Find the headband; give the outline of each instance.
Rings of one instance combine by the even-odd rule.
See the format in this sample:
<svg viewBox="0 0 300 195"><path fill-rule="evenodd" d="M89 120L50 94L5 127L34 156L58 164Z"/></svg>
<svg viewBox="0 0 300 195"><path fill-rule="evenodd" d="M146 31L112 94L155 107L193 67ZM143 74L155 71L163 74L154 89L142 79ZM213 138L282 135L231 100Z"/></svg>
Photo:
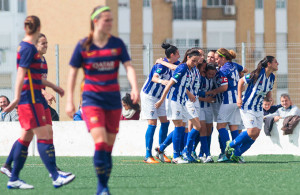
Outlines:
<svg viewBox="0 0 300 195"><path fill-rule="evenodd" d="M218 51L217 52L218 54L223 57L227 57L226 56L222 54Z"/></svg>
<svg viewBox="0 0 300 195"><path fill-rule="evenodd" d="M105 7L102 7L98 9L92 14L91 19L92 20L94 20L96 16L105 11L109 11L110 9L111 8L107 6L103 6Z"/></svg>

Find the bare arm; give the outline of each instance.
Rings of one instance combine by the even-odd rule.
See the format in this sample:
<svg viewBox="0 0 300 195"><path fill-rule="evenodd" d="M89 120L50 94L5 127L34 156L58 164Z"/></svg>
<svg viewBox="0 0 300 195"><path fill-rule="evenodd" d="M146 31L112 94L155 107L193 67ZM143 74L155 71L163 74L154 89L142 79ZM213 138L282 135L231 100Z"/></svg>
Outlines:
<svg viewBox="0 0 300 195"><path fill-rule="evenodd" d="M62 98L64 94L64 90L58 86L57 86L51 82L45 79L42 79L42 84L53 89L55 92L59 93L59 94Z"/></svg>
<svg viewBox="0 0 300 195"><path fill-rule="evenodd" d="M73 98L74 93L75 83L77 76L78 72L78 68L72 67L71 66L69 73L67 85L67 98L66 111L67 115L72 119L75 112L75 108L73 100L74 100L74 96Z"/></svg>
<svg viewBox="0 0 300 195"><path fill-rule="evenodd" d="M187 95L191 102L195 102L196 101L196 97L187 89L186 91Z"/></svg>
<svg viewBox="0 0 300 195"><path fill-rule="evenodd" d="M127 73L127 77L128 79L132 89L131 90L131 98L134 104L138 103L139 99L140 99L139 94L137 80L136 74L135 70L130 61L128 61L124 63L124 67L125 67Z"/></svg>
<svg viewBox="0 0 300 195"><path fill-rule="evenodd" d="M164 80L160 79L158 74L154 74L151 81L156 83L160 83L164 85L167 85L169 81L168 80Z"/></svg>
<svg viewBox="0 0 300 195"><path fill-rule="evenodd" d="M171 79L167 86L166 86L160 99L156 104L155 102L155 107L158 108L159 108L165 99L170 89L175 83L175 81Z"/></svg>
<svg viewBox="0 0 300 195"><path fill-rule="evenodd" d="M240 79L238 83L238 89L237 87L238 92L237 101L237 105L240 109L242 105L242 94L244 87L244 83L245 83L244 79Z"/></svg>
<svg viewBox="0 0 300 195"><path fill-rule="evenodd" d="M174 70L178 67L176 65L169 63L165 61L164 62L162 58L158 59L157 58L156 63L157 63L161 64L172 70Z"/></svg>
<svg viewBox="0 0 300 195"><path fill-rule="evenodd" d="M217 94L222 93L228 89L228 84L224 85L223 85L216 89L206 92L206 95L210 95L215 96Z"/></svg>
<svg viewBox="0 0 300 195"><path fill-rule="evenodd" d="M52 103L53 100L56 104L56 100L55 97L51 94L47 93L46 90L42 89L42 95L44 96L50 106Z"/></svg>

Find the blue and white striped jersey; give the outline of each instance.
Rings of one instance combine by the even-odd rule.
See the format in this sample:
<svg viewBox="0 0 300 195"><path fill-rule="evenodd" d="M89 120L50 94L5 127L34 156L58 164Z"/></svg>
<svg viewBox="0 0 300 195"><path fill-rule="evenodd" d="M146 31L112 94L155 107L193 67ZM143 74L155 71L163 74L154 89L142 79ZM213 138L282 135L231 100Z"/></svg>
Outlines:
<svg viewBox="0 0 300 195"><path fill-rule="evenodd" d="M256 82L254 84L250 79L250 74L247 74L247 75L243 77L244 81L248 84L248 86L245 93L243 97L243 101L242 108L243 110L262 111L262 106L264 97L266 97L267 93L273 89L273 87L275 79L275 76L272 72L269 77L270 78L267 78L265 72L265 68L262 68L261 72L260 73Z"/></svg>
<svg viewBox="0 0 300 195"><path fill-rule="evenodd" d="M201 82L199 91L201 91L198 93L202 94L206 94L204 93L213 89L213 79L208 79L205 77L201 76ZM202 108L206 108L211 106L210 103L202 101L200 101L200 107ZM205 97L205 95L203 96L204 95L200 95L201 97Z"/></svg>
<svg viewBox="0 0 300 195"><path fill-rule="evenodd" d="M221 79L218 67L217 68L217 72L214 78L213 79L213 89L215 89L221 86ZM222 103L222 93L218 93L220 94L216 94L215 99L216 99L216 103Z"/></svg>
<svg viewBox="0 0 300 195"><path fill-rule="evenodd" d="M200 84L200 73L197 67L195 67L190 70L191 74L191 83L189 87L187 89L197 98L199 97L199 93L197 92L199 92ZM188 98L187 95L186 97Z"/></svg>
<svg viewBox="0 0 300 195"><path fill-rule="evenodd" d="M144 84L142 89L144 93L157 98L160 98L165 87L166 86L159 83L156 83L152 81L152 76L153 78L154 74L158 74L160 78L161 79L165 80L169 80L171 78L172 74L172 70L161 64L155 64L152 68L150 73L147 79ZM167 58L164 58L164 61L168 62ZM179 64L179 61L175 63L175 64Z"/></svg>
<svg viewBox="0 0 300 195"><path fill-rule="evenodd" d="M191 72L188 67L186 63L182 63L184 64L180 64L175 70L171 79L175 81L175 83L171 88L167 96L168 99L176 102L182 104L180 105L185 105L186 99L186 89L190 86L191 82Z"/></svg>
<svg viewBox="0 0 300 195"><path fill-rule="evenodd" d="M228 89L222 94L223 98L222 104L230 104L237 103L237 87L239 79L240 79L238 70L237 65L231 62L226 62L220 69L219 74L220 72L221 80L221 86L224 85L228 85Z"/></svg>

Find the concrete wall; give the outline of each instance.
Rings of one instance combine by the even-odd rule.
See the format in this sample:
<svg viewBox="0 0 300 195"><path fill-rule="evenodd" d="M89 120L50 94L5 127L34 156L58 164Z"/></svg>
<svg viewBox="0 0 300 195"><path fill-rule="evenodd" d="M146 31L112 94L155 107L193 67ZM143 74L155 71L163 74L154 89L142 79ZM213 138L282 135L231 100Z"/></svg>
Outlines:
<svg viewBox="0 0 300 195"><path fill-rule="evenodd" d="M94 152L94 145L91 137L86 129L85 123L83 121L75 122L68 121L70 122L54 122L53 126L54 132L54 142L57 156L92 156ZM280 130L283 120L281 120L275 124L271 133L271 137L267 137L263 131L263 129L259 137L252 147L244 155L273 154L287 154L300 155L300 149L299 145L300 141L299 136L300 125L297 126L292 135L287 135L283 136L283 132ZM121 121L119 134L117 136L116 142L113 151L114 156L145 156L145 133L147 126L147 122L142 120L140 121ZM7 156L14 142L20 136L20 126L18 122L3 123L0 123L0 156ZM215 156L219 155L220 151L219 147L217 130L215 129L213 132L211 150L211 154ZM29 155L38 155L36 144L34 142L30 144ZM159 128L157 128L154 136L153 155L155 154L154 147L158 146L158 136ZM173 150L171 144L166 151L167 155L171 155ZM169 131L170 133L175 127L170 124ZM197 147L197 152L200 150Z"/></svg>

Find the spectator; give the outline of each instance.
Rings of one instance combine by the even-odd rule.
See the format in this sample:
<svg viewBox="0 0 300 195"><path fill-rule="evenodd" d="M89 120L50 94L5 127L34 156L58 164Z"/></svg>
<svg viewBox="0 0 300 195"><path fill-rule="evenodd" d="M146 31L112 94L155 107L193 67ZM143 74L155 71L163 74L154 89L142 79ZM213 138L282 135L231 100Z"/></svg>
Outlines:
<svg viewBox="0 0 300 195"><path fill-rule="evenodd" d="M122 99L122 104L123 106L122 111L121 120L139 120L140 116L140 106L137 102L137 104L133 104L130 94L126 93L126 94Z"/></svg>
<svg viewBox="0 0 300 195"><path fill-rule="evenodd" d="M282 107L277 110L277 111L272 114L267 115L266 117L273 116L274 118L274 122L276 122L280 119L283 119L289 116L298 115L300 116L300 111L298 107L292 104L290 97L288 94L282 94L280 98L281 104Z"/></svg>
<svg viewBox="0 0 300 195"><path fill-rule="evenodd" d="M17 109L14 109L10 112L9 113L3 112L4 108L6 108L10 103L9 99L6 96L2 95L0 97L0 122L7 122L14 121L18 121L18 116Z"/></svg>
<svg viewBox="0 0 300 195"><path fill-rule="evenodd" d="M269 97L265 97L263 101L263 106L262 104L263 108L264 116L271 114L272 114L278 110L278 109L282 107L282 105L281 104L277 105L271 105L273 104L273 100L268 98Z"/></svg>

